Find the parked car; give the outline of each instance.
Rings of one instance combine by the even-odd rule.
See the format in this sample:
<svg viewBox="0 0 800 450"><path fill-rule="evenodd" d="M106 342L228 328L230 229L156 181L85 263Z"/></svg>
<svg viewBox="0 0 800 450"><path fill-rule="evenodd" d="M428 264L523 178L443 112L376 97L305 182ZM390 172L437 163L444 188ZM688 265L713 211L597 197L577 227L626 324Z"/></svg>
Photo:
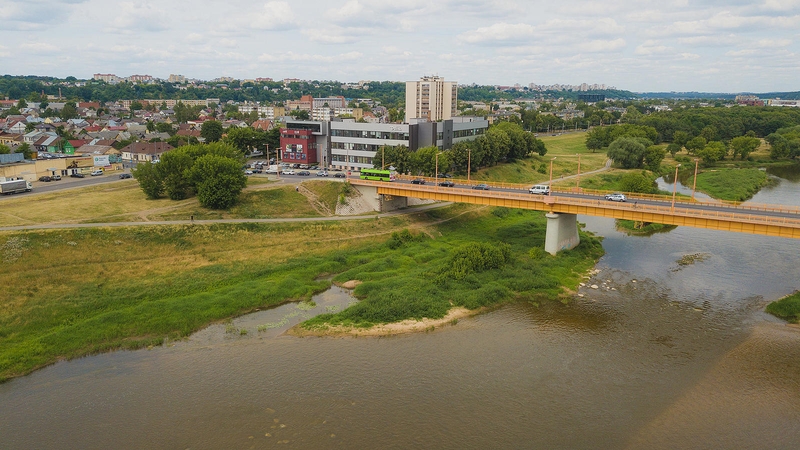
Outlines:
<svg viewBox="0 0 800 450"><path fill-rule="evenodd" d="M334 179L335 178L346 178L346 175L342 172L337 172L333 174Z"/></svg>
<svg viewBox="0 0 800 450"><path fill-rule="evenodd" d="M305 170L297 172L298 177L299 176L310 176L310 172Z"/></svg>
<svg viewBox="0 0 800 450"><path fill-rule="evenodd" d="M486 184L479 184L474 186L473 185L472 189L479 190L488 190L491 188Z"/></svg>
<svg viewBox="0 0 800 450"><path fill-rule="evenodd" d="M104 174L102 170L93 170L90 175L93 176L102 176Z"/></svg>
<svg viewBox="0 0 800 450"><path fill-rule="evenodd" d="M549 185L534 185L529 189L529 193L534 194L545 195L549 195L550 193L550 189Z"/></svg>
<svg viewBox="0 0 800 450"><path fill-rule="evenodd" d="M52 177L51 175L51 180L54 181L59 181L63 178L59 175L53 175Z"/></svg>
<svg viewBox="0 0 800 450"><path fill-rule="evenodd" d="M437 185L444 187L454 187L455 185L455 183L449 180L446 180L441 182Z"/></svg>
<svg viewBox="0 0 800 450"><path fill-rule="evenodd" d="M411 181L411 184L416 184L423 185L426 183L424 179L422 178L416 178Z"/></svg>
<svg viewBox="0 0 800 450"><path fill-rule="evenodd" d="M316 176L321 177L328 177L329 175L327 171L323 170L316 172Z"/></svg>
<svg viewBox="0 0 800 450"><path fill-rule="evenodd" d="M245 170L245 175L252 175L254 172L251 170Z"/></svg>
<svg viewBox="0 0 800 450"><path fill-rule="evenodd" d="M39 178L39 181L44 182L48 182L52 181L51 177L49 176L43 176Z"/></svg>
<svg viewBox="0 0 800 450"><path fill-rule="evenodd" d="M71 174L70 177L77 178L83 178L85 177L84 174L76 172Z"/></svg>
<svg viewBox="0 0 800 450"><path fill-rule="evenodd" d="M119 175L120 180L121 179L127 179L132 178L132 175L129 173L123 173Z"/></svg>
<svg viewBox="0 0 800 450"><path fill-rule="evenodd" d="M626 198L624 194L620 193L613 193L611 194L606 194L605 197L606 200L620 202L625 202Z"/></svg>

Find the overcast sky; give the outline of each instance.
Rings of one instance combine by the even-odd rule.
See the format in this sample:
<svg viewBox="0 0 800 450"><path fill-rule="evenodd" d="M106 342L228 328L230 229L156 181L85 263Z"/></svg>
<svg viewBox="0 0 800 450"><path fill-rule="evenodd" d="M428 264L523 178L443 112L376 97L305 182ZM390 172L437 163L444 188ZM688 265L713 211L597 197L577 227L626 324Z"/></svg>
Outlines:
<svg viewBox="0 0 800 450"><path fill-rule="evenodd" d="M172 73L205 80L225 76L242 79L261 77L349 81L370 80L408 81L435 74L462 84L604 84L637 92L648 91L761 92L800 90L800 0L634 0L598 1L566 0L536 1L498 0L328 0L263 1L159 0L126 1L108 0L1 0L0 15L0 74L90 78L95 73L112 73L122 77L138 73L166 79Z"/></svg>

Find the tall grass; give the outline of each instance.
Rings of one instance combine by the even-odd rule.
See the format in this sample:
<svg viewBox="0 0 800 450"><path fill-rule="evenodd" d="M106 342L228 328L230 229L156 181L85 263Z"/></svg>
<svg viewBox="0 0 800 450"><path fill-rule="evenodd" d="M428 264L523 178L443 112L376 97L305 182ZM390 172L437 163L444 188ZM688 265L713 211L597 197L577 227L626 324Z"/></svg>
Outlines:
<svg viewBox="0 0 800 450"><path fill-rule="evenodd" d="M777 301L770 303L766 308L767 312L787 321L791 323L800 323L800 292L796 292Z"/></svg>
<svg viewBox="0 0 800 450"><path fill-rule="evenodd" d="M507 214L485 214L479 218L463 216L436 227L442 236L434 239L422 234L412 235L413 239L399 239L395 237L384 245L364 250L357 258L360 263L336 276L333 280L340 282L354 279L363 281L353 292L362 302L339 313L322 315L305 322L303 326L309 329L318 329L333 325L364 327L407 319L442 318L453 305L473 309L514 300L540 301L559 299L565 288L575 288L584 272L592 266L602 253L602 248L597 238L582 234L580 246L570 251L561 252L556 256L529 250L544 246L545 220L541 213L511 209ZM481 252L494 263L484 265L484 270L459 270L459 276L451 276L464 253ZM509 255L505 259L470 247L476 241L501 251L507 245Z"/></svg>
<svg viewBox="0 0 800 450"><path fill-rule="evenodd" d="M735 201L744 201L749 199L768 183L769 178L764 171L754 168L744 168L740 169L720 168L699 173L697 177L697 189L717 199ZM686 182L692 184L693 173Z"/></svg>

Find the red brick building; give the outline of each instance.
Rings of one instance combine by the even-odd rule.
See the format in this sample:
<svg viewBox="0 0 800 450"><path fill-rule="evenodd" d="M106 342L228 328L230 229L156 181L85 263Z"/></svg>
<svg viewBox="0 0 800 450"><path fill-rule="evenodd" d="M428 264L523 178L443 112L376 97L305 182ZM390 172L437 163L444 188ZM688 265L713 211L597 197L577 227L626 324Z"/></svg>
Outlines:
<svg viewBox="0 0 800 450"><path fill-rule="evenodd" d="M281 154L280 158L282 162L293 164L315 164L319 163L317 146L315 137L312 130L302 130L281 128L280 142Z"/></svg>

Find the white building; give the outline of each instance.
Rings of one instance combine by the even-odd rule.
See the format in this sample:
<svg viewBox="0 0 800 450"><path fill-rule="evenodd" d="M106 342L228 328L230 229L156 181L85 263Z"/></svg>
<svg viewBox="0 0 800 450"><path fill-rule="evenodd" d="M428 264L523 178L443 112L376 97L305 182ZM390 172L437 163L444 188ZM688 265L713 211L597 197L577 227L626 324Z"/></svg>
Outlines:
<svg viewBox="0 0 800 450"><path fill-rule="evenodd" d="M406 82L406 109L405 122L409 123L414 119L426 119L431 122L437 122L450 119L456 115L457 97L457 82L445 82L444 78L432 76L433 77L424 77L419 81L412 81Z"/></svg>

